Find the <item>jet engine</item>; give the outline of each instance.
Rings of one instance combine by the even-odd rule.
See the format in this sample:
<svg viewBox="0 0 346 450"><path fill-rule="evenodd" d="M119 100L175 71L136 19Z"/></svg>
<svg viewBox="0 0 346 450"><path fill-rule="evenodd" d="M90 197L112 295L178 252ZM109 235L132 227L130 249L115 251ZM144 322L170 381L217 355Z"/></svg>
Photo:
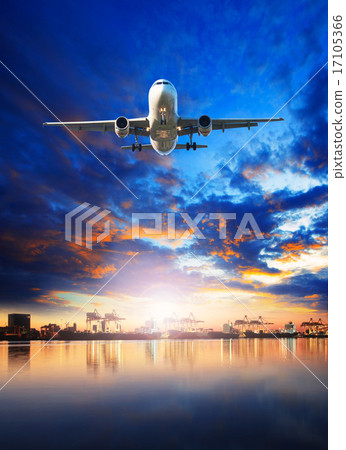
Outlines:
<svg viewBox="0 0 346 450"><path fill-rule="evenodd" d="M202 115L198 120L198 132L204 136L208 136L211 133L212 129L212 121L210 117L206 115Z"/></svg>
<svg viewBox="0 0 346 450"><path fill-rule="evenodd" d="M127 118L125 117L121 116L117 118L115 122L115 133L116 133L118 137L123 138L127 137L129 134L130 124Z"/></svg>

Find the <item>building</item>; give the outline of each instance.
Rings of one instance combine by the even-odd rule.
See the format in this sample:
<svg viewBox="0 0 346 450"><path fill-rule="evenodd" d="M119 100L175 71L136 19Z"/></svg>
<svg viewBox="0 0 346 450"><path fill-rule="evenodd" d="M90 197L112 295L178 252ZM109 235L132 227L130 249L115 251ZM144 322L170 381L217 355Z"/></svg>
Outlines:
<svg viewBox="0 0 346 450"><path fill-rule="evenodd" d="M22 333L28 333L30 332L31 320L31 315L29 314L23 314L11 313L13 314L8 314L8 327L15 332L18 330L22 331Z"/></svg>
<svg viewBox="0 0 346 450"><path fill-rule="evenodd" d="M154 319L152 319L145 322L145 326L140 327L135 329L136 334L137 333L150 334L156 333L158 332L158 328L157 323Z"/></svg>
<svg viewBox="0 0 346 450"><path fill-rule="evenodd" d="M64 330L69 332L76 333L77 331L77 324L75 323L73 323L73 326L69 326L64 328Z"/></svg>

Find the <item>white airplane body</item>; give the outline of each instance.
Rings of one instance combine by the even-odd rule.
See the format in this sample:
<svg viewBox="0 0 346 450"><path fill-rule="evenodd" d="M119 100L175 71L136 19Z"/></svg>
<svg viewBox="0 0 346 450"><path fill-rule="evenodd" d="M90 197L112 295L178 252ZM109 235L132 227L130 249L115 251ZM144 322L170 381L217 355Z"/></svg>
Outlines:
<svg viewBox="0 0 346 450"><path fill-rule="evenodd" d="M153 149L161 155L168 155L175 149L188 149L206 148L206 145L198 145L192 142L193 134L208 136L212 130L221 130L245 127L249 129L254 126L258 126L258 122L280 121L284 119L211 119L208 115L203 115L198 118L183 118L178 115L177 106L177 92L174 86L167 80L159 79L150 87L148 100L149 104L149 113L147 117L130 119L120 116L115 120L70 122L47 122L43 125L54 126L63 126L71 130L88 131L115 132L120 139L134 134L136 143L131 146L124 146L123 149L142 150ZM190 135L190 142L183 145L177 143L179 136ZM146 136L150 138L151 145L138 143L138 136Z"/></svg>

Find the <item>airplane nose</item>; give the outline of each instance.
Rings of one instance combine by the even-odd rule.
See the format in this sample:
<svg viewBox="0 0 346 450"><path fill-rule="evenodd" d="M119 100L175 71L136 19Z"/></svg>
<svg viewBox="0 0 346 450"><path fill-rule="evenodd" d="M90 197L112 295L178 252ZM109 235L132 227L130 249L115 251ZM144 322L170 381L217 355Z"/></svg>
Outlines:
<svg viewBox="0 0 346 450"><path fill-rule="evenodd" d="M159 101L164 102L169 100L172 96L172 95L169 89L166 88L166 86L158 86L158 90L157 93L159 100Z"/></svg>

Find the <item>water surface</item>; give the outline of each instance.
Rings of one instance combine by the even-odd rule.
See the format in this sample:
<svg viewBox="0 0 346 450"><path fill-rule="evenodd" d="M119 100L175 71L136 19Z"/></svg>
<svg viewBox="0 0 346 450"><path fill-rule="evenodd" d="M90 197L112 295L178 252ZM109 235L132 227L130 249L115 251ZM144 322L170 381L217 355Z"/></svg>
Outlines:
<svg viewBox="0 0 346 450"><path fill-rule="evenodd" d="M274 339L239 339L241 340L126 341L53 342L47 345L0 393L0 412L1 448L98 449L222 449L327 449L327 392L320 382L297 361L296 355L323 383L327 384L327 339L284 339L281 343ZM0 344L0 379L2 385L43 346L42 342L20 343L4 343Z"/></svg>

